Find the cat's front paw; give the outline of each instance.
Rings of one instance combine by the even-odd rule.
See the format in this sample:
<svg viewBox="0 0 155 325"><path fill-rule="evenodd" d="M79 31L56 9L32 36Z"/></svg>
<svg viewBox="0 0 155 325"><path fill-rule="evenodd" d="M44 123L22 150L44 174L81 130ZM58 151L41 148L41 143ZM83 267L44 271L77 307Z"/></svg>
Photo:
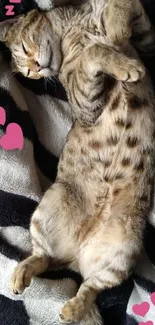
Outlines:
<svg viewBox="0 0 155 325"><path fill-rule="evenodd" d="M15 269L11 279L11 291L15 294L22 294L25 288L29 286L31 281L32 275L32 270L31 266L23 262L21 262Z"/></svg>
<svg viewBox="0 0 155 325"><path fill-rule="evenodd" d="M118 80L122 81L131 82L135 82L141 79L145 76L145 69L141 62L135 59L124 60L124 64L120 64L120 65L115 67L115 76Z"/></svg>
<svg viewBox="0 0 155 325"><path fill-rule="evenodd" d="M131 12L126 10L126 11L122 8L116 7L117 4L113 1L109 1L109 2L105 9L104 10L104 17L105 27L107 35L110 40L114 45L119 46L126 44L129 40L132 34L132 27L130 22L130 18Z"/></svg>
<svg viewBox="0 0 155 325"><path fill-rule="evenodd" d="M75 297L67 301L63 308L61 309L59 317L61 323L67 323L78 322L82 319L84 318L85 312L85 308L83 300L79 297Z"/></svg>

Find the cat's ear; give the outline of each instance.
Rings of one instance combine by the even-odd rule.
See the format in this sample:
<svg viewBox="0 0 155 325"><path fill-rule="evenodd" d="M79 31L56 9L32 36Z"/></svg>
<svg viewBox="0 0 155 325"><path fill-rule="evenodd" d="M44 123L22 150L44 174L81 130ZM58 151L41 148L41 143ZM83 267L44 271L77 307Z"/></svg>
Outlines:
<svg viewBox="0 0 155 325"><path fill-rule="evenodd" d="M22 15L18 15L20 16L16 16L16 17L11 19L7 19L4 21L0 22L0 41L5 43L6 42L7 34L10 28L16 23L17 23L17 20L18 22L20 18L24 16Z"/></svg>
<svg viewBox="0 0 155 325"><path fill-rule="evenodd" d="M0 41L5 43L7 34L11 26L15 23L16 23L17 19L15 18L13 19L8 19L2 22L0 22Z"/></svg>

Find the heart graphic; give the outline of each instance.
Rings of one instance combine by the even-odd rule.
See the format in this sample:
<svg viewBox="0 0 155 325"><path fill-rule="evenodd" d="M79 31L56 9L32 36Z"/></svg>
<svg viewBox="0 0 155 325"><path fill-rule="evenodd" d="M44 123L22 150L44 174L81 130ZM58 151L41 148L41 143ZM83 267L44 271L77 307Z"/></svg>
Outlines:
<svg viewBox="0 0 155 325"><path fill-rule="evenodd" d="M6 115L5 111L3 107L0 107L0 125L4 125L6 121Z"/></svg>
<svg viewBox="0 0 155 325"><path fill-rule="evenodd" d="M14 123L10 123L7 127L6 130L6 134L0 138L0 146L4 149L6 150L21 149L23 148L24 142L23 133L21 128L18 124Z"/></svg>
<svg viewBox="0 0 155 325"><path fill-rule="evenodd" d="M153 325L153 323L150 319L148 322L140 322L139 325Z"/></svg>
<svg viewBox="0 0 155 325"><path fill-rule="evenodd" d="M155 292L153 292L150 297L151 298L151 302L155 305Z"/></svg>
<svg viewBox="0 0 155 325"><path fill-rule="evenodd" d="M144 302L140 304L135 304L132 308L132 309L134 313L134 314L144 317L146 315L150 308L150 306L148 302ZM149 325L153 325L151 324L146 324Z"/></svg>

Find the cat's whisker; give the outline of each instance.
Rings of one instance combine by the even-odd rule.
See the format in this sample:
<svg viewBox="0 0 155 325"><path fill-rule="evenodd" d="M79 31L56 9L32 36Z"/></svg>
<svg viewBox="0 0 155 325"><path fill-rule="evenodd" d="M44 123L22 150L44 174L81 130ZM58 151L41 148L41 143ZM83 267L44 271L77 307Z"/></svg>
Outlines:
<svg viewBox="0 0 155 325"><path fill-rule="evenodd" d="M9 72L9 77L14 77L17 73L18 72Z"/></svg>
<svg viewBox="0 0 155 325"><path fill-rule="evenodd" d="M11 71L9 75L11 76L9 77L12 77L18 74L19 72L16 70L12 70L12 73Z"/></svg>
<svg viewBox="0 0 155 325"><path fill-rule="evenodd" d="M54 77L53 76L48 78L47 77L47 81L50 85L55 87L56 90L56 83L54 79L53 81Z"/></svg>
<svg viewBox="0 0 155 325"><path fill-rule="evenodd" d="M45 89L47 92L47 81L45 76L44 81Z"/></svg>

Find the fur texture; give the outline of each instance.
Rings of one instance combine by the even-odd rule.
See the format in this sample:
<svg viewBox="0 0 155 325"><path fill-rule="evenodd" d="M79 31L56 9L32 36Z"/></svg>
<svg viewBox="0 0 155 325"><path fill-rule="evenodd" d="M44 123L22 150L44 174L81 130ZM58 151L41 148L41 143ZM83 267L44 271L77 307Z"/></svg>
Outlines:
<svg viewBox="0 0 155 325"><path fill-rule="evenodd" d="M138 0L135 7L131 6L132 1L117 0L106 1L99 4L96 0L77 8L72 7L57 9L45 14L32 11L25 18L21 18L10 30L6 25L1 34L12 51L13 59L13 65L24 74L32 78L37 78L54 74L58 74L67 91L69 100L72 106L73 114L76 120L71 131L60 159L56 183L46 192L37 209L33 214L30 229L32 238L33 252L31 256L17 266L12 278L12 290L16 293L22 293L26 286L30 285L32 276L39 274L46 270L51 260L65 263L82 274L84 280L76 296L67 302L60 312L60 321L66 323L77 322L86 317L89 324L100 324L101 320L98 312L94 313L94 321L89 314L98 293L102 290L118 285L128 277L134 266L141 249L146 217L150 211L151 194L153 187L155 147L155 134L154 130L155 120L155 107L153 90L148 76L144 74L144 67L140 62L134 49L130 43L120 50L111 44L121 44L127 41L131 34L131 27L133 27L133 36L139 35L141 29L144 33L139 40L140 50L146 53L146 45L151 52L153 47L151 43L154 39L154 32ZM114 5L118 9L117 24L111 26L111 16L114 11ZM139 45L134 38L135 46ZM133 25L128 24L132 19ZM126 24L122 27L124 20Z"/></svg>

